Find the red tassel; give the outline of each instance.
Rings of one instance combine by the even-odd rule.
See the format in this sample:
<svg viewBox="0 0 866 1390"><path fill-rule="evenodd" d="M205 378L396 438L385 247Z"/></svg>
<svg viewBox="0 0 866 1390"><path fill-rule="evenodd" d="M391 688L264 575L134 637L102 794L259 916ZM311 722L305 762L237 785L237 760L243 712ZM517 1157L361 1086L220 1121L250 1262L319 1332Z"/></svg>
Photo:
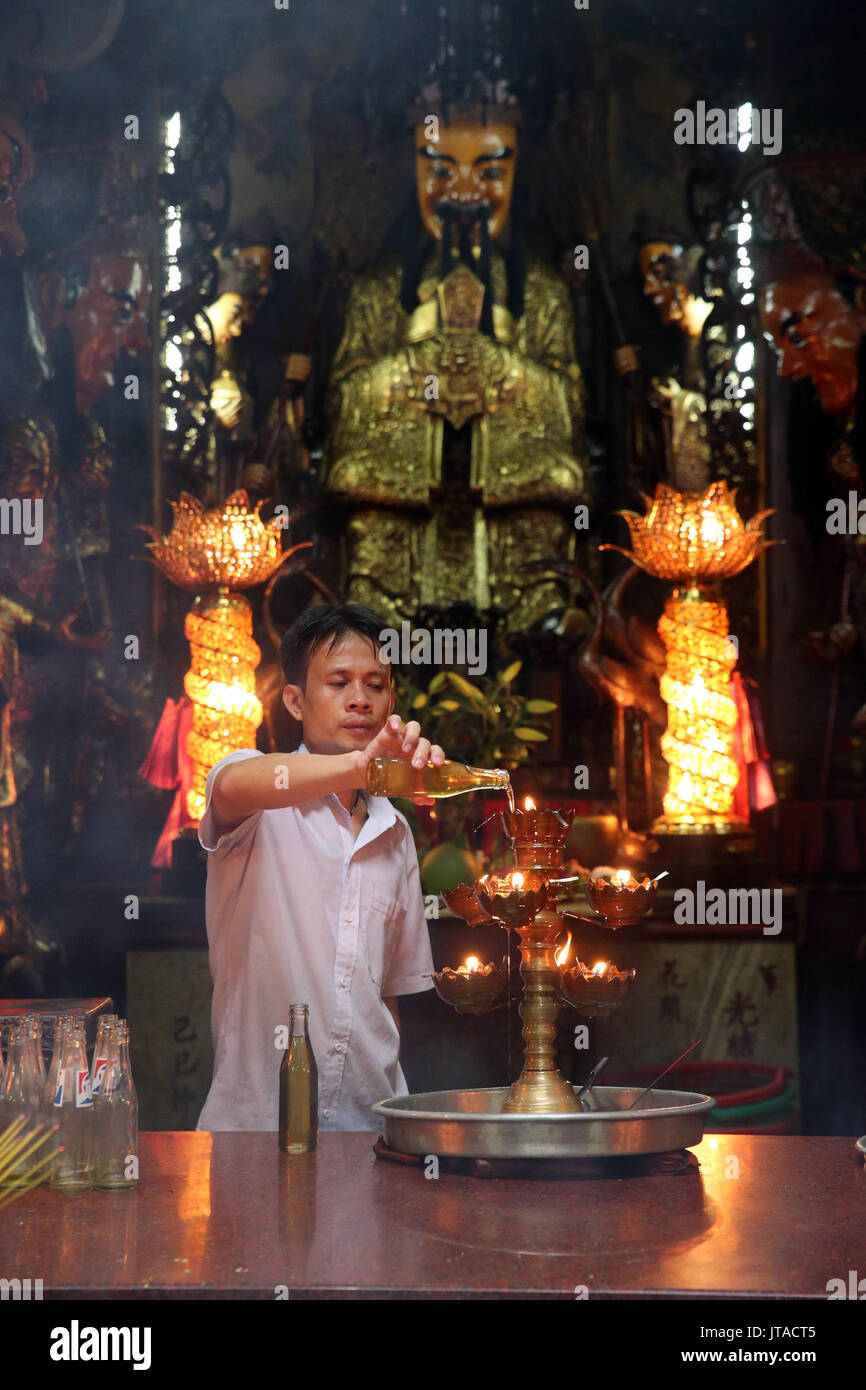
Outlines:
<svg viewBox="0 0 866 1390"><path fill-rule="evenodd" d="M169 789L176 786L178 781L177 754L178 725L181 703L169 698L166 702L148 753L138 771L141 776L155 786L164 789Z"/></svg>

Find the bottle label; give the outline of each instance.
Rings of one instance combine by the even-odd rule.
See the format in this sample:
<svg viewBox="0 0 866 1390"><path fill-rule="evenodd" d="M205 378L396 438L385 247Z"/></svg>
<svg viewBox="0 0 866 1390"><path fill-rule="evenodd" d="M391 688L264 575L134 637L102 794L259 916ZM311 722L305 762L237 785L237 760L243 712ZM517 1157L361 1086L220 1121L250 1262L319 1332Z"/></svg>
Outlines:
<svg viewBox="0 0 866 1390"><path fill-rule="evenodd" d="M64 1088L64 1082L65 1072L61 1069L58 1074L58 1082L54 1097L53 1104L56 1106L62 1106L63 1102Z"/></svg>
<svg viewBox="0 0 866 1390"><path fill-rule="evenodd" d="M104 1057L95 1058L94 1064L92 1082L92 1094L94 1097L99 1093L108 1059Z"/></svg>
<svg viewBox="0 0 866 1390"><path fill-rule="evenodd" d="M76 1089L75 1092L75 1101L76 1107L82 1107L92 1105L92 1097L90 1085L89 1071L86 1069L76 1069L75 1074Z"/></svg>

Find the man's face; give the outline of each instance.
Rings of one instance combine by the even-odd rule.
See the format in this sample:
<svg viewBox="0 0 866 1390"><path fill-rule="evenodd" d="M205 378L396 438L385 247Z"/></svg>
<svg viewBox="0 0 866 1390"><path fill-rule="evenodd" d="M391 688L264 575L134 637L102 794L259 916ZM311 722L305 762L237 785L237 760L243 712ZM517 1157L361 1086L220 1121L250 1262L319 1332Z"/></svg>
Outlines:
<svg viewBox="0 0 866 1390"><path fill-rule="evenodd" d="M87 284L80 289L74 304L68 307L64 300L64 284L56 286L49 331L54 332L62 323L68 327L72 339L76 365L76 385L80 408L85 409L110 393L114 385L114 372L121 350L135 355L150 346L146 326L149 304L149 277L145 263L136 257L97 255L92 258Z"/></svg>
<svg viewBox="0 0 866 1390"><path fill-rule="evenodd" d="M860 340L866 330L866 317L851 305L836 288L832 277L819 271L809 271L781 279L771 279L763 288L759 297L761 323L765 335L778 350L778 375L798 379L809 377L815 386L822 410L833 414L849 411L855 403L858 380L858 353Z"/></svg>
<svg viewBox="0 0 866 1390"><path fill-rule="evenodd" d="M671 277L670 266L676 255L673 244L665 242L649 242L642 247L639 254L639 268L643 283L643 293L651 299L659 314L663 323L667 325L682 320L688 293L684 284Z"/></svg>
<svg viewBox="0 0 866 1390"><path fill-rule="evenodd" d="M421 215L427 229L436 240L441 240L443 233L440 211L443 203L451 204L459 219L473 220L475 245L480 243L480 229L475 218L486 217L490 238L495 240L504 225L511 205L517 149L516 127L505 124L483 124L479 121L457 121L449 126L440 121L437 141L428 141L423 123L415 129L416 181Z"/></svg>
<svg viewBox="0 0 866 1390"><path fill-rule="evenodd" d="M27 243L18 220L18 202L23 188L32 176L34 163L33 151L25 133L16 119L7 112L0 112L0 256L20 256L27 248Z"/></svg>
<svg viewBox="0 0 866 1390"><path fill-rule="evenodd" d="M379 659L378 651L370 640L358 633L348 632L329 651L327 641L322 643L312 656L308 666L305 691L294 685L284 687L283 700L289 712L303 723L305 744L311 752L333 754L360 750L366 747L383 726L393 707L393 692L390 683L390 667Z"/></svg>

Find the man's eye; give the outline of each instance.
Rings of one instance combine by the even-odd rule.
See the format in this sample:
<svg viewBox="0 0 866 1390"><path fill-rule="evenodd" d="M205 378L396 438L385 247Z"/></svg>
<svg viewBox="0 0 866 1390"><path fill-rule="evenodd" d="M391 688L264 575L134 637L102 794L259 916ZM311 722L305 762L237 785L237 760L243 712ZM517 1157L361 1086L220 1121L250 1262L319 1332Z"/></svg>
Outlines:
<svg viewBox="0 0 866 1390"><path fill-rule="evenodd" d="M450 167L439 163L434 163L432 166L432 171L433 177L439 179L448 177L450 175L451 171Z"/></svg>
<svg viewBox="0 0 866 1390"><path fill-rule="evenodd" d="M499 166L489 166L482 172L482 177L489 181L500 181L503 175L502 170Z"/></svg>

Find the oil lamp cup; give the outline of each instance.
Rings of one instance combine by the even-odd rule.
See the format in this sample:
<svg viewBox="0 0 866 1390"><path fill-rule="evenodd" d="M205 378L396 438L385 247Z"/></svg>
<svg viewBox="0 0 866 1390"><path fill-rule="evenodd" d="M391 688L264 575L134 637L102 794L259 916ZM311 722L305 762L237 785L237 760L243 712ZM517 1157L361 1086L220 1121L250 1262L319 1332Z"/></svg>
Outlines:
<svg viewBox="0 0 866 1390"><path fill-rule="evenodd" d="M507 981L507 961L504 956L499 963L489 962L472 971L463 966L457 970L447 967L433 974L433 982L439 996L459 1013L480 1015L494 1009L505 993Z"/></svg>
<svg viewBox="0 0 866 1390"><path fill-rule="evenodd" d="M517 867L543 870L560 868L565 847L576 811L572 810L562 813L552 810L532 808L502 812L502 822L505 833L513 845Z"/></svg>
<svg viewBox="0 0 866 1390"><path fill-rule="evenodd" d="M639 922L653 907L657 893L657 885L646 880L640 883L629 874L630 887L627 882L603 879L590 880L584 884L584 891L591 906L604 920L599 924L612 929Z"/></svg>
<svg viewBox="0 0 866 1390"><path fill-rule="evenodd" d="M492 919L479 902L475 886L461 883L451 890L442 891L441 896L450 910L473 927L490 923Z"/></svg>
<svg viewBox="0 0 866 1390"><path fill-rule="evenodd" d="M476 895L483 912L509 929L519 929L527 925L538 911L546 907L551 895L547 882L539 874L522 873L490 874L476 885Z"/></svg>
<svg viewBox="0 0 866 1390"><path fill-rule="evenodd" d="M579 960L573 967L561 971L561 994L565 1001L577 1009L579 1013L587 1017L605 1017L620 1007L629 996L636 973L634 968L620 971L611 963L605 964L604 969L591 969Z"/></svg>

